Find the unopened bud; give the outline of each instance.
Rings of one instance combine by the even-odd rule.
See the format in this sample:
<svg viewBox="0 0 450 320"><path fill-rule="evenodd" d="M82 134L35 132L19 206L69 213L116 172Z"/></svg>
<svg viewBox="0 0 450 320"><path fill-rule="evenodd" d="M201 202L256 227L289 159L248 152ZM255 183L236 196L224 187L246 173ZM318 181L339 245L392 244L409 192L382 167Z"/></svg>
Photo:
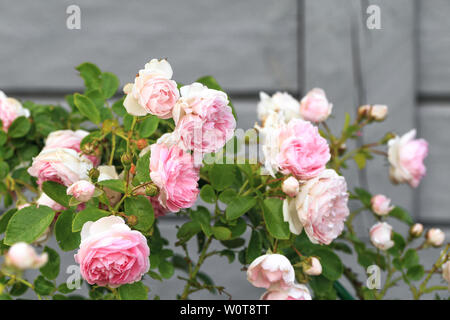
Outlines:
<svg viewBox="0 0 450 320"><path fill-rule="evenodd" d="M138 220L136 216L134 215L132 215L128 217L127 220L127 224L130 226L135 226L137 224Z"/></svg>
<svg viewBox="0 0 450 320"><path fill-rule="evenodd" d="M416 238L421 236L423 232L424 228L422 224L418 223L417 223L412 226L411 227L409 232L410 232L411 237L412 237Z"/></svg>
<svg viewBox="0 0 450 320"><path fill-rule="evenodd" d="M358 118L361 119L365 118L369 116L371 106L369 105L363 105L358 108Z"/></svg>
<svg viewBox="0 0 450 320"><path fill-rule="evenodd" d="M345 143L343 143L339 145L338 151L338 155L342 156L344 153L345 155L345 153L347 149L347 147Z"/></svg>
<svg viewBox="0 0 450 320"><path fill-rule="evenodd" d="M435 247L438 247L442 245L445 239L445 235L443 231L437 228L431 228L426 234L426 241L430 244Z"/></svg>
<svg viewBox="0 0 450 320"><path fill-rule="evenodd" d="M136 172L136 166L133 164L131 164L130 171L130 172L133 176Z"/></svg>
<svg viewBox="0 0 450 320"><path fill-rule="evenodd" d="M388 111L388 107L385 105L373 105L370 110L370 118L376 121L382 121L387 117Z"/></svg>
<svg viewBox="0 0 450 320"><path fill-rule="evenodd" d="M130 167L130 165L132 162L132 156L128 154L123 154L121 157L121 161L124 167Z"/></svg>
<svg viewBox="0 0 450 320"><path fill-rule="evenodd" d="M41 267L47 263L48 259L48 254L44 253L40 255L37 254L34 248L30 245L24 242L16 243L10 248L5 256L5 263L9 266L20 270L31 269L37 269Z"/></svg>
<svg viewBox="0 0 450 320"><path fill-rule="evenodd" d="M147 140L145 139L139 139L136 144L138 149L141 150L145 148L148 144Z"/></svg>
<svg viewBox="0 0 450 320"><path fill-rule="evenodd" d="M154 184L150 184L145 187L145 191L146 195L151 197L156 196L159 194L159 188Z"/></svg>
<svg viewBox="0 0 450 320"><path fill-rule="evenodd" d="M306 259L303 264L303 269L304 273L309 275L316 276L320 275L322 272L322 267L320 261L315 257L311 257L307 259Z"/></svg>
<svg viewBox="0 0 450 320"><path fill-rule="evenodd" d="M92 182L96 183L100 174L100 171L96 168L91 168L89 172L89 176Z"/></svg>
<svg viewBox="0 0 450 320"><path fill-rule="evenodd" d="M396 136L397 135L391 132L387 132L389 133L386 133L382 140L380 142L381 144L385 144L390 140L395 138Z"/></svg>
<svg viewBox="0 0 450 320"><path fill-rule="evenodd" d="M96 150L96 145L92 142L88 142L83 145L82 150L81 150L83 154L90 155L94 154Z"/></svg>
<svg viewBox="0 0 450 320"><path fill-rule="evenodd" d="M297 179L291 176L292 177L290 177L283 181L282 186L282 191L286 194L291 197L295 197L298 194L299 190L299 183Z"/></svg>

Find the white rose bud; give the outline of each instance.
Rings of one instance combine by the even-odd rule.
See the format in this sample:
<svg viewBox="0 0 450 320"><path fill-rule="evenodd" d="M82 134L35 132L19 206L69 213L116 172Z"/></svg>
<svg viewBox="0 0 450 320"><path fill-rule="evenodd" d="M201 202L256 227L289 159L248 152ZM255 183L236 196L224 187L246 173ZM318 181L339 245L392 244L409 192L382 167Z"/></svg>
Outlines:
<svg viewBox="0 0 450 320"><path fill-rule="evenodd" d="M32 246L24 242L18 242L12 246L8 251L5 257L5 261L8 266L16 268L20 270L31 269L37 269L41 267L47 263L49 254L45 253L38 255Z"/></svg>
<svg viewBox="0 0 450 320"><path fill-rule="evenodd" d="M426 239L428 243L435 247L438 247L442 245L445 239L445 235L443 231L437 228L433 228L429 230L428 231L426 235Z"/></svg>
<svg viewBox="0 0 450 320"><path fill-rule="evenodd" d="M422 235L424 228L422 224L418 223L415 223L410 229L410 235L413 237L420 237Z"/></svg>
<svg viewBox="0 0 450 320"><path fill-rule="evenodd" d="M315 257L311 257L309 260L303 267L304 272L309 275L316 276L320 275L322 272L322 267L320 261Z"/></svg>
<svg viewBox="0 0 450 320"><path fill-rule="evenodd" d="M291 176L292 177L290 177L283 181L282 186L282 191L286 194L291 197L295 197L299 192L299 183L297 179Z"/></svg>
<svg viewBox="0 0 450 320"><path fill-rule="evenodd" d="M370 230L370 238L373 245L377 248L381 250L387 250L391 248L394 244L392 240L392 227L388 224L384 222L382 222L375 224Z"/></svg>
<svg viewBox="0 0 450 320"><path fill-rule="evenodd" d="M376 121L382 121L387 117L388 111L388 107L385 105L373 105L370 110L370 117Z"/></svg>

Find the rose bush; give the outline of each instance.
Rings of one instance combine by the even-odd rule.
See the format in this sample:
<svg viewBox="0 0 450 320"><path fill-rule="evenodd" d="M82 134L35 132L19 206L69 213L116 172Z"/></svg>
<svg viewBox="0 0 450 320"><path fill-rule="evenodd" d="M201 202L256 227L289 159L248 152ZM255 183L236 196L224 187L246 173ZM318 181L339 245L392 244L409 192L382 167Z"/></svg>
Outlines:
<svg viewBox="0 0 450 320"><path fill-rule="evenodd" d="M231 297L227 290L201 269L205 260L217 255L230 262L237 260L242 264L250 284L267 291L257 298L266 300L355 299L383 299L390 288L403 281L411 288L412 298L419 299L426 293L446 294L449 278L449 246L442 231L435 228L424 230L423 225L413 222L409 214L386 195L375 194L360 188L349 190L345 175L351 160L362 170L374 156L385 157L391 166L388 175L394 183L406 183L415 188L426 175L425 159L428 152L427 141L416 138L415 129L401 137L390 132L374 141L348 150L349 142L361 135L364 127L384 120L389 113L386 105L363 105L353 117L346 113L341 134L333 134L326 121L332 112L339 113L339 107L331 105L323 89L315 88L299 101L287 93L261 94L257 112L260 123L245 133L242 139L236 133L236 115L229 97L212 77L204 77L184 86L172 79L173 71L167 59L152 59L123 89L124 97L119 94L119 81L114 74L102 71L90 62L76 67L85 83L85 91L65 96L69 110L60 106L36 104L28 101L22 103L0 92L0 191L6 211L0 216L0 249L4 259L0 269L0 297L7 300L32 290L39 299L83 299L68 282L57 283L60 267L59 250L72 252L91 299L139 299L158 298L158 292L150 291L146 284L171 278L177 273L185 285L176 298L189 299L192 293L202 290ZM369 288L345 262L343 254L355 255L362 271L376 264L386 276L380 290ZM166 239L159 227L159 221L165 215L177 215L185 218L174 239ZM441 253L428 271L420 261L418 252L430 247L441 248ZM371 228L355 230L354 219L364 215L377 222ZM398 220L409 226L409 234L402 235L391 220ZM257 153L242 157L238 149L257 145ZM55 237L59 246L58 251L45 245L49 237ZM39 269L39 275L30 281L26 269ZM198 258L190 250L190 242L197 242ZM443 285L430 285L431 277L439 277ZM352 287L347 289L340 284L345 277Z"/></svg>

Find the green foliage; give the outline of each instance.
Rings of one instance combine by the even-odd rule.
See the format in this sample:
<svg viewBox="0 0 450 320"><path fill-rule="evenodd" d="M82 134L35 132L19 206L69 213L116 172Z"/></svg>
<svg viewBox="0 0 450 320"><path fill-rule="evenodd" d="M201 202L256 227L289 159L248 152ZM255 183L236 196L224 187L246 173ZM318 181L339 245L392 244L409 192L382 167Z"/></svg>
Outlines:
<svg viewBox="0 0 450 320"><path fill-rule="evenodd" d="M64 251L69 251L74 250L78 248L81 240L80 236L80 232L72 232L72 226L73 220L76 214L73 210L66 210L59 215L55 225L55 236L59 246Z"/></svg>

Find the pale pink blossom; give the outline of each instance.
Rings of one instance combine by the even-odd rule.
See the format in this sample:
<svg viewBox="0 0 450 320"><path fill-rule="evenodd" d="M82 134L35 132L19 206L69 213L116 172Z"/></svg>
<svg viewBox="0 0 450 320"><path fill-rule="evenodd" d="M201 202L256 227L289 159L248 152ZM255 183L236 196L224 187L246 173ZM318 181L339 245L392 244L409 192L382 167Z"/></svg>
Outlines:
<svg viewBox="0 0 450 320"><path fill-rule="evenodd" d="M428 153L428 144L426 140L422 139L415 139L416 134L416 130L413 129L401 137L396 137L388 142L388 158L390 165L390 178L395 183L403 183L407 182L412 187L417 187L426 173L426 168L423 162Z"/></svg>
<svg viewBox="0 0 450 320"><path fill-rule="evenodd" d="M424 229L423 225L419 223L415 223L410 229L410 235L414 237L420 237L422 234Z"/></svg>
<svg viewBox="0 0 450 320"><path fill-rule="evenodd" d="M379 194L374 196L371 199L371 206L374 213L381 216L389 214L389 212L395 207L390 205L391 199L390 199L383 195Z"/></svg>
<svg viewBox="0 0 450 320"><path fill-rule="evenodd" d="M276 113L283 121L288 122L292 119L301 117L300 112L300 105L298 101L289 94L285 92L277 92L271 96L263 92L260 92L260 100L257 106L258 119L262 122L262 126L265 127L268 119L272 113Z"/></svg>
<svg viewBox="0 0 450 320"><path fill-rule="evenodd" d="M24 242L18 242L11 246L5 256L5 263L9 266L20 270L33 269L39 269L47 263L48 259L48 254L45 252L40 255L37 254L34 248L30 245Z"/></svg>
<svg viewBox="0 0 450 320"><path fill-rule="evenodd" d="M28 173L38 179L37 183L40 185L45 181L54 181L64 185L69 186L75 182L83 179L87 180L89 171L92 167L92 162L86 158L82 157L73 149L61 148L55 149L43 149L38 156L33 159L32 166L28 169Z"/></svg>
<svg viewBox="0 0 450 320"><path fill-rule="evenodd" d="M284 256L280 254L266 254L255 259L250 265L247 270L247 280L254 286L268 289L269 288L278 287L285 290L289 288L294 283L295 275L293 267L288 259Z"/></svg>
<svg viewBox="0 0 450 320"><path fill-rule="evenodd" d="M301 186L299 194L295 198L285 203L283 211L285 221L289 223L291 232L295 234L300 234L303 226L307 235L311 242L328 245L341 234L344 228L344 222L349 214L347 185L344 177L340 176L332 169L326 169L317 177L307 181L304 185Z"/></svg>
<svg viewBox="0 0 450 320"><path fill-rule="evenodd" d="M51 132L46 139L44 149L68 148L76 151L77 152L81 152L81 147L80 149L81 141L90 133L82 129L74 131L72 130L59 130ZM100 158L93 155L82 155L88 158L92 162L93 166L98 166L100 162Z"/></svg>
<svg viewBox="0 0 450 320"><path fill-rule="evenodd" d="M160 189L159 198L160 203L169 210L173 212L179 211L179 209L191 207L195 202L199 193L197 181L199 180L199 171L194 165L192 155L185 152L177 146L168 147L163 144L153 144L151 148L150 165L150 176L152 180Z"/></svg>
<svg viewBox="0 0 450 320"><path fill-rule="evenodd" d="M95 222L89 221L84 224L81 231L81 241L79 250L75 256L75 260L80 266L81 275L90 285L95 284L101 286L117 287L121 285L140 281L142 277L150 269L149 257L150 251L145 237L138 231L132 230L127 226L122 218L115 216L109 216L101 218Z"/></svg>
<svg viewBox="0 0 450 320"><path fill-rule="evenodd" d="M142 116L149 113L163 119L167 119L172 117L172 110L179 97L179 92L175 81L171 80L173 72L169 63L164 59L153 59L146 64L144 69L141 69L135 79L134 84L128 84L124 87L124 91L127 95L124 101L124 106L128 113L137 116Z"/></svg>
<svg viewBox="0 0 450 320"><path fill-rule="evenodd" d="M283 174L292 174L299 179L310 179L320 174L325 168L326 163L330 160L330 152L327 140L320 136L318 129L309 122L299 119L293 119L286 126L281 128L279 135L279 153L277 157L278 166Z"/></svg>
<svg viewBox="0 0 450 320"><path fill-rule="evenodd" d="M323 89L318 88L314 88L305 95L302 99L300 103L300 113L302 118L309 121L316 122L322 122L326 120L329 116L331 114L333 105L328 102L326 95Z"/></svg>
<svg viewBox="0 0 450 320"><path fill-rule="evenodd" d="M86 202L90 200L94 194L95 190L95 184L94 186L91 182L84 180L80 180L68 187L66 191L67 195L71 195L72 196L77 200L81 202Z"/></svg>
<svg viewBox="0 0 450 320"><path fill-rule="evenodd" d="M426 240L432 245L436 247L437 247L441 246L444 242L445 238L445 233L441 230L437 228L432 228L428 230L426 234Z"/></svg>
<svg viewBox="0 0 450 320"><path fill-rule="evenodd" d="M372 105L370 111L370 117L377 121L382 121L387 117L388 111L388 107L385 105Z"/></svg>
<svg viewBox="0 0 450 320"><path fill-rule="evenodd" d="M294 197L298 194L299 190L299 183L297 179L291 176L292 177L290 177L283 181L282 186L282 191L290 197Z"/></svg>
<svg viewBox="0 0 450 320"><path fill-rule="evenodd" d="M236 124L229 102L227 95L221 91L211 89L199 83L195 83L181 88L181 97L174 108L173 114L176 127L175 131L180 140L180 146L185 150L191 150L201 155L219 151L233 135L235 130Z"/></svg>
<svg viewBox="0 0 450 320"><path fill-rule="evenodd" d="M392 227L388 224L385 222L380 222L372 226L369 232L370 236L370 239L373 245L377 248L381 250L387 250L394 246L394 243L392 239Z"/></svg>
<svg viewBox="0 0 450 320"><path fill-rule="evenodd" d="M4 92L0 90L0 119L2 122L3 131L7 132L10 126L14 121L17 117L23 116L29 118L30 114L29 110L23 107L21 103L17 99L7 97Z"/></svg>
<svg viewBox="0 0 450 320"><path fill-rule="evenodd" d="M308 289L305 285L294 283L288 289L284 289L278 288L271 290L267 291L261 296L260 300L313 300Z"/></svg>

